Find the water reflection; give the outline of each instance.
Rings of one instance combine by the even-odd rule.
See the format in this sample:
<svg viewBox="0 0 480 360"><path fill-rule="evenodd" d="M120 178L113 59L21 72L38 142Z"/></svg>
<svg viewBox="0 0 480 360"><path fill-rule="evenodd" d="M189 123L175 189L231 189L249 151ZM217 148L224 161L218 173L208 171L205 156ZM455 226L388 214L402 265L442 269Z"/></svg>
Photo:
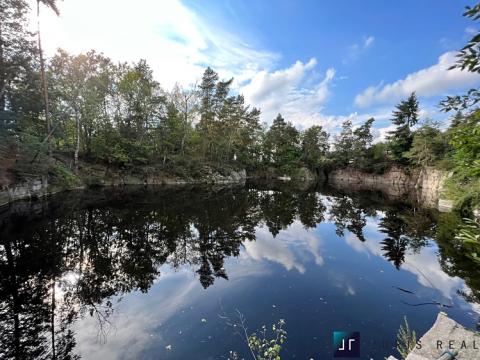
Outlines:
<svg viewBox="0 0 480 360"><path fill-rule="evenodd" d="M407 254L417 255L435 237L439 245L439 263L446 276L464 278L466 287L457 291L467 302L480 303L480 272L474 265L459 254L451 240L458 219L452 215L414 208L405 204L391 204L375 193L349 195L288 188L257 188L219 189L215 191L196 189L137 190L122 191L104 190L66 194L46 202L40 202L29 206L22 204L11 207L0 218L0 358L76 359L76 345L75 322L84 317L94 318L101 337L106 335L119 297L133 291L148 292L165 267L175 270L187 268L194 272L203 288L208 289L218 278L229 279L224 263L228 258L239 257L242 245L249 257L255 260L267 259L304 274L305 267L288 245L294 235L303 238L317 266L324 266L325 260L321 250L320 237L308 231L327 221L333 223L338 237L353 236L356 243L372 246L398 270L405 264ZM370 219L378 219L374 223L382 237L379 242L372 242L367 234ZM345 287L348 294L354 295L355 291L351 284ZM414 266L412 261L404 266Z"/></svg>

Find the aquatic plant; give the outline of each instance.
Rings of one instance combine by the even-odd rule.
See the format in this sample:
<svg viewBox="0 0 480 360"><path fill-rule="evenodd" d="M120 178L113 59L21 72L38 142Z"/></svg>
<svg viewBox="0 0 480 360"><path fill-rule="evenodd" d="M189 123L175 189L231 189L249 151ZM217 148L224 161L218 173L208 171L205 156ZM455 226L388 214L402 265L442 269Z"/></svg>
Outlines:
<svg viewBox="0 0 480 360"><path fill-rule="evenodd" d="M250 351L251 357L255 360L281 360L281 355L282 345L287 341L287 333L284 328L286 324L285 320L281 319L275 324L271 325L271 331L269 331L267 326L263 325L259 330L249 335L245 316L238 310L236 310L236 318L233 322L224 312L220 317L226 320L227 325L231 326L237 330L237 333L241 335L245 340ZM229 356L229 360L236 360L241 359L237 351L230 351Z"/></svg>
<svg viewBox="0 0 480 360"><path fill-rule="evenodd" d="M477 262L480 263L480 224L476 221L468 218L464 218L464 223L460 226L455 238L460 241L467 253L468 257Z"/></svg>
<svg viewBox="0 0 480 360"><path fill-rule="evenodd" d="M403 359L405 359L415 346L417 341L416 336L416 332L410 329L406 316L404 316L404 324L401 325L399 330L397 334L397 350Z"/></svg>

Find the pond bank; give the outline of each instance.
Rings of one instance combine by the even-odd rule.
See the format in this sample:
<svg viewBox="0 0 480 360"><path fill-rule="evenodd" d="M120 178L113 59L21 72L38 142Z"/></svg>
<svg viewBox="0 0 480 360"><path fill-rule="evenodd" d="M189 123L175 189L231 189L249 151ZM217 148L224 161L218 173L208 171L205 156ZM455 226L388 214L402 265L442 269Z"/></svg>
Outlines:
<svg viewBox="0 0 480 360"><path fill-rule="evenodd" d="M298 170L298 174L292 178L283 176L275 171L255 171L247 174L246 169L222 168L222 169L204 166L193 175L179 174L173 174L157 167L139 167L134 170L120 170L101 165L93 165L83 164L78 176L63 167L63 178L54 177L45 175L3 185L0 189L0 207L18 200L32 200L66 190L79 189L98 186L154 185L223 184L242 184L248 179L259 179L269 181L275 181L279 179L294 183L323 183L327 181L333 188L346 191L357 191L366 190L380 191L392 200L406 200L430 208L436 208L442 211L451 211L453 206L451 201L441 198L442 187L449 174L432 168L420 170L416 169L410 170L395 167L383 174L366 173L353 169L341 169L333 170L326 174L322 171L317 173L312 172L303 167Z"/></svg>
<svg viewBox="0 0 480 360"><path fill-rule="evenodd" d="M453 357L446 357L448 351L452 354L456 354L454 358L458 360L467 360L478 359L480 346L480 335L472 331L465 328L449 317L444 313L440 311L434 324L427 333L422 336L419 341L421 348L416 347L407 357L406 360L420 360L453 359ZM395 357L391 356L386 360L397 360ZM442 359L442 355L446 356Z"/></svg>
<svg viewBox="0 0 480 360"><path fill-rule="evenodd" d="M65 191L77 189L84 189L90 187L115 187L133 185L173 185L206 184L218 185L225 184L244 184L247 178L245 169L240 170L228 169L221 172L205 166L197 178L173 176L161 171L156 171L152 168L143 168L142 171L132 172L113 170L106 167L96 166L84 171L78 176L72 175L74 181L68 181L62 182L47 176L43 176L5 185L0 188L0 207L21 200L33 200L50 195Z"/></svg>
<svg viewBox="0 0 480 360"><path fill-rule="evenodd" d="M356 191L365 190L370 190L381 191L388 197L393 200L409 200L419 204L424 207L432 208L436 208L442 211L451 211L453 207L452 202L441 198L442 191L445 181L448 177L447 173L443 171L431 168L421 169L406 169L394 167L383 174L366 173L353 169L343 169L331 171L328 176L328 183L335 188L342 190Z"/></svg>

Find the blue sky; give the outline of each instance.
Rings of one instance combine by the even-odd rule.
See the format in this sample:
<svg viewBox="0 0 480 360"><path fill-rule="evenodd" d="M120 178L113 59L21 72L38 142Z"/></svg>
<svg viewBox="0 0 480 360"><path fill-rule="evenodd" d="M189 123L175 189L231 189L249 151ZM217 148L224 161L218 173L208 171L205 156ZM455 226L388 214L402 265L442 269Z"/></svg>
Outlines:
<svg viewBox="0 0 480 360"><path fill-rule="evenodd" d="M243 93L248 101L263 110L262 120L270 122L279 111L300 129L318 123L334 133L347 117L358 123L370 116L376 117L376 136L382 136L391 124L388 120L394 104L414 90L419 94L423 118L445 119L445 115L439 114L436 104L447 94L456 94L480 83L480 76L460 71L446 71L454 59L454 51L462 47L476 29L476 24L462 16L465 6L472 2L444 0L419 0L385 1L381 0L307 1L280 0L272 1L236 0L201 1L185 0L139 0L134 3L122 0L80 1L66 0L60 4L62 16L58 19L44 12L46 46L51 55L58 46L73 52L88 51L91 47L119 61L135 61L144 57L152 67L158 80L168 89L176 82L186 86L199 80L204 67L210 65L225 78L235 76L234 90Z"/></svg>

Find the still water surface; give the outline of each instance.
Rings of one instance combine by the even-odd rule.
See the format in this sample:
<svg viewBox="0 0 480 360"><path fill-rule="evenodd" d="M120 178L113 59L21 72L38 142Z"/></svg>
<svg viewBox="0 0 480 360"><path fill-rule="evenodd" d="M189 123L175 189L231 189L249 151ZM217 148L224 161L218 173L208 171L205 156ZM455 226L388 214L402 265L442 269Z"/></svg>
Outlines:
<svg viewBox="0 0 480 360"><path fill-rule="evenodd" d="M361 354L364 359L381 359L395 353L396 332L406 316L411 327L421 334L429 329L440 310L462 324L474 329L479 319L480 270L459 254L451 240L458 218L453 214L443 214L389 201L374 193L341 194L324 189L301 189L248 186L238 188L206 190L187 188L102 190L68 193L33 204L18 204L0 213L0 359L52 358L54 353L57 358L108 359L227 359L231 350L250 359L243 337L234 325L239 311L245 318L249 333L282 319L286 320L287 340L282 353L285 359L332 359L332 334L334 330L359 331L361 335Z"/></svg>

